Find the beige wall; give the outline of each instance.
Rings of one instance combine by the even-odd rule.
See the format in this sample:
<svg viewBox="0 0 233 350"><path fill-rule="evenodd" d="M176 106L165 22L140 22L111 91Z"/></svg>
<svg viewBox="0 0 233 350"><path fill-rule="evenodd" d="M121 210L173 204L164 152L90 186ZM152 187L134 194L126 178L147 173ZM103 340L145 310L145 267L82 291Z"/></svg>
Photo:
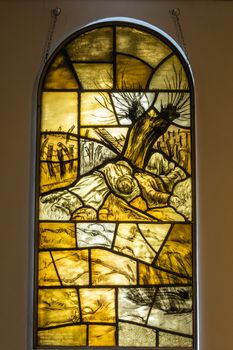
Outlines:
<svg viewBox="0 0 233 350"><path fill-rule="evenodd" d="M233 235L232 222L233 217L232 202L233 195L232 184L232 171L233 87L233 1L177 1L133 0L39 0L35 1L9 0L0 2L0 53L1 119L1 228L0 241L1 245L0 264L1 271L0 306L0 348L6 350L26 350L26 334L29 291L28 279L31 263L29 259L31 229L30 218L30 208L32 204L30 196L30 185L32 169L31 155L32 115L33 107L32 100L36 77L39 72L50 20L50 9L58 5L63 9L59 18L53 43L53 48L70 33L83 25L102 17L121 16L133 17L150 22L175 37L175 27L169 15L169 9L179 7L182 15L181 20L196 84L198 192L200 263L200 311L201 317L200 350L229 350L233 348L233 267L232 258Z"/></svg>

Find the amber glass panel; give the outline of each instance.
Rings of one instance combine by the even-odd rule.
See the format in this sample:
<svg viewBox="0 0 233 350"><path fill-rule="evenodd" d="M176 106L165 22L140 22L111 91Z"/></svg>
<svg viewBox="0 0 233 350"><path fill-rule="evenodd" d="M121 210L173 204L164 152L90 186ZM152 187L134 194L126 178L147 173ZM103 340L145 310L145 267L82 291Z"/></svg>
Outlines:
<svg viewBox="0 0 233 350"><path fill-rule="evenodd" d="M117 125L117 122L109 95L106 93L91 93L85 92L87 93L82 93L81 98L81 120L80 122L82 126L103 125L109 126L110 125ZM107 108L105 107L105 103L107 104Z"/></svg>
<svg viewBox="0 0 233 350"><path fill-rule="evenodd" d="M158 38L144 31L139 30L134 28L124 27L117 27L117 52L123 53L130 54L143 60L149 64L153 67L156 67L160 61L166 57L172 50Z"/></svg>
<svg viewBox="0 0 233 350"><path fill-rule="evenodd" d="M75 228L74 224L68 223L57 222L53 223L49 222L41 222L39 228L39 248L43 249L50 248L76 248L75 232Z"/></svg>
<svg viewBox="0 0 233 350"><path fill-rule="evenodd" d="M47 192L51 190L62 188L66 187L73 183L77 178L77 169L78 163L76 159L75 161L63 162L59 162L55 163L51 162L41 162L40 169L40 189L41 193ZM71 168L71 171L68 170Z"/></svg>
<svg viewBox="0 0 233 350"><path fill-rule="evenodd" d="M97 62L106 61L112 61L113 35L113 31L111 27L106 27L92 30L81 35L77 38L72 41L67 47L67 51L72 61L99 61Z"/></svg>
<svg viewBox="0 0 233 350"><path fill-rule="evenodd" d="M117 87L120 89L128 89L137 90L143 88L145 88L149 78L152 71L151 68L139 60L135 58L129 56L117 54Z"/></svg>
<svg viewBox="0 0 233 350"><path fill-rule="evenodd" d="M68 132L73 126L73 132L77 131L77 107L78 109L77 93L73 92L44 92L42 96L42 104L41 127L41 131L57 131Z"/></svg>
<svg viewBox="0 0 233 350"><path fill-rule="evenodd" d="M49 69L46 76L44 86L45 89L74 89L79 87L77 82L72 73L70 69L66 63L64 56L62 54L58 54L60 55L57 55Z"/></svg>
<svg viewBox="0 0 233 350"><path fill-rule="evenodd" d="M41 137L41 142L40 155L41 159L40 170L41 170L40 177L41 192L47 192L47 191L67 186L75 181L77 177L78 153L78 142L76 134L72 134L74 127L68 130L68 132L44 132Z"/></svg>
<svg viewBox="0 0 233 350"><path fill-rule="evenodd" d="M153 89L188 89L188 82L186 74L182 65L180 61L176 55L173 55L165 61L164 62L155 72L150 83L150 88Z"/></svg>
<svg viewBox="0 0 233 350"><path fill-rule="evenodd" d="M110 323L115 322L115 290L108 288L81 288L80 291L81 308L82 314L82 318L84 322L104 322Z"/></svg>
<svg viewBox="0 0 233 350"><path fill-rule="evenodd" d="M142 235L138 229L136 224L119 224L117 235L115 242L114 250L115 250L124 254L135 257L140 260L150 263L152 262L155 256L155 252L147 243Z"/></svg>
<svg viewBox="0 0 233 350"><path fill-rule="evenodd" d="M52 260L52 258L49 252L40 252L39 255L38 280L38 284L41 286L59 286L60 284L58 276L56 272L54 264Z"/></svg>
<svg viewBox="0 0 233 350"><path fill-rule="evenodd" d="M74 68L84 89L95 89L99 90L104 89L111 89L113 86L113 71L112 66L111 64L107 64L101 63L102 64L93 63L89 64L83 63L76 63L75 65L74 63Z"/></svg>
<svg viewBox="0 0 233 350"><path fill-rule="evenodd" d="M191 134L189 129L184 129L178 126L173 125L168 128L167 132L163 134L163 137L159 138L154 147L160 151L164 153L178 164L188 172L188 174L191 174ZM147 171L154 172L148 163ZM158 98L160 101L160 95L165 95L159 92ZM178 121L179 119L175 120Z"/></svg>
<svg viewBox="0 0 233 350"><path fill-rule="evenodd" d="M67 324L75 323L80 321L80 313L78 303L77 291L74 289L67 289L40 289L38 296L38 325L40 328L44 328L62 325Z"/></svg>
<svg viewBox="0 0 233 350"><path fill-rule="evenodd" d="M149 285L170 284L185 284L190 283L190 279L180 277L176 275L162 271L147 265L140 263L139 266L139 281L140 285Z"/></svg>
<svg viewBox="0 0 233 350"><path fill-rule="evenodd" d="M161 252L157 261L157 265L167 270L175 272L188 277L192 277L192 256L191 252L192 248L192 238L191 225L187 224L175 224L172 230L166 243Z"/></svg>
<svg viewBox="0 0 233 350"><path fill-rule="evenodd" d="M114 346L115 344L115 327L111 326L94 325L90 325L89 328L89 345L92 346Z"/></svg>
<svg viewBox="0 0 233 350"><path fill-rule="evenodd" d="M92 260L92 283L95 285L132 285L136 284L136 265L135 261L130 260L129 258L120 256L107 251L98 249L94 249L91 254Z"/></svg>
<svg viewBox="0 0 233 350"><path fill-rule="evenodd" d="M87 326L85 325L77 325L73 326L70 326L59 328L50 329L38 331L38 344L41 346L85 346L86 344L86 336L87 330L86 332Z"/></svg>
<svg viewBox="0 0 233 350"><path fill-rule="evenodd" d="M56 251L52 252L52 255L63 285L87 285L89 282L88 256L88 251L86 250L76 251L70 250L68 251Z"/></svg>
<svg viewBox="0 0 233 350"><path fill-rule="evenodd" d="M125 201L118 197L113 194L110 194L107 198L102 207L99 211L99 216L100 220L107 221L105 220L112 221L145 221L147 222L156 221L155 217L154 219L139 211L135 208L131 206Z"/></svg>

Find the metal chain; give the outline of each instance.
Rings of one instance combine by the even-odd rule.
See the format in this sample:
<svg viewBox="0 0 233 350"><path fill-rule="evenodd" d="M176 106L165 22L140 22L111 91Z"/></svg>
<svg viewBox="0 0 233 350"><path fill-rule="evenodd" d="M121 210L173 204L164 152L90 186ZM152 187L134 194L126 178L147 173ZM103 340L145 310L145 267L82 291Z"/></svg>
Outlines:
<svg viewBox="0 0 233 350"><path fill-rule="evenodd" d="M179 8L175 8L170 10L169 11L175 24L177 37L177 40L180 45L185 53L188 59L188 53L186 45L184 38L184 36L180 20L180 10Z"/></svg>
<svg viewBox="0 0 233 350"><path fill-rule="evenodd" d="M51 10L51 21L49 31L48 39L45 53L44 62L45 64L48 58L51 46L52 40L53 42L53 37L58 17L59 16L61 12L61 8L57 7Z"/></svg>

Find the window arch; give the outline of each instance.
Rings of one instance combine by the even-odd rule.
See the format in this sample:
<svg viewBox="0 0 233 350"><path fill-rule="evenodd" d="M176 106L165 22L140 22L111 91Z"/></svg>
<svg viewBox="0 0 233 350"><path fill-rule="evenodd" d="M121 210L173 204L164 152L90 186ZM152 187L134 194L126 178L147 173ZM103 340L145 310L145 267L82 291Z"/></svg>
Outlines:
<svg viewBox="0 0 233 350"><path fill-rule="evenodd" d="M100 346L153 348L158 347L194 347L196 338L195 253L194 160L194 92L191 72L185 56L173 41L156 28L143 22L120 19L110 19L91 24L72 34L54 52L45 67L40 79L38 95L37 210L37 244L35 274L34 347L44 347L70 346L79 348Z"/></svg>

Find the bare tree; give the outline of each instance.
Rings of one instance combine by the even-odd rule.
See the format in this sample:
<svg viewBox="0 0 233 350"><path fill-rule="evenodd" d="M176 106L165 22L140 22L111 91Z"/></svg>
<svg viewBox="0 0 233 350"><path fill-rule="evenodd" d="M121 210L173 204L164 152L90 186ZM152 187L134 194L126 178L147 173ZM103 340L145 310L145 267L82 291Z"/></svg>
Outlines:
<svg viewBox="0 0 233 350"><path fill-rule="evenodd" d="M178 119L185 120L190 117L189 104L189 96L186 91L188 87L182 82L182 72L173 67L174 71L173 78L170 80L166 77L164 81L167 89L172 91L167 93L164 103L162 100L159 110L154 105L158 94L157 90L153 93L143 90L140 86L132 91L124 91L114 92L109 94L109 100L105 95L100 92L103 101L96 100L105 108L113 112L113 105L117 105L117 114L119 119L124 120L124 124L130 125L126 138L125 144L122 151L122 156L129 160L131 163L140 168L144 168L150 150L161 135L163 135L174 120Z"/></svg>

